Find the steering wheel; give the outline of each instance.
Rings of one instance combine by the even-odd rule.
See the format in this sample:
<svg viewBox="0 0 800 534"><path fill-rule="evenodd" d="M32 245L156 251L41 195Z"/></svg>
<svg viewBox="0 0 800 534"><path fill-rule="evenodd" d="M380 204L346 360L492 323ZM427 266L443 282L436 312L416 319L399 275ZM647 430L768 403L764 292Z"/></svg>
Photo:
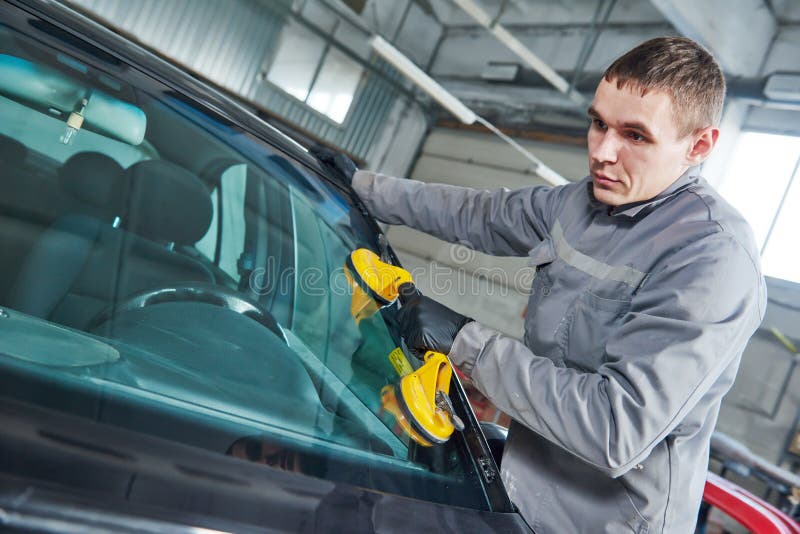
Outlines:
<svg viewBox="0 0 800 534"><path fill-rule="evenodd" d="M90 320L86 330L91 331L118 315L153 305L172 302L193 302L210 304L231 310L254 320L274 333L286 343L286 339L283 332L272 314L258 303L225 286L199 282L178 284L143 291L132 296L119 303L109 305Z"/></svg>

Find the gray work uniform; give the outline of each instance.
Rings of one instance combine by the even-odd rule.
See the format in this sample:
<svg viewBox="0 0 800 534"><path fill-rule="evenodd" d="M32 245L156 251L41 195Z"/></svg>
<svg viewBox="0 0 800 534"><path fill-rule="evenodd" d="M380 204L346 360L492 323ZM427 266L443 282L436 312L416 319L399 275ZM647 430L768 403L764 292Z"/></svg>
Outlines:
<svg viewBox="0 0 800 534"><path fill-rule="evenodd" d="M523 343L473 321L460 331L449 355L453 363L469 374L477 388L513 419L502 463L502 477L512 500L537 534L583 532L693 533L707 472L710 438L723 396L731 387L746 343L765 315L766 291L751 230L742 217L701 178L686 173L654 200L612 209L594 199L589 178L565 186L486 191L420 182L358 171L352 185L375 217L389 224L403 224L493 255L528 256L537 273L532 284Z"/></svg>

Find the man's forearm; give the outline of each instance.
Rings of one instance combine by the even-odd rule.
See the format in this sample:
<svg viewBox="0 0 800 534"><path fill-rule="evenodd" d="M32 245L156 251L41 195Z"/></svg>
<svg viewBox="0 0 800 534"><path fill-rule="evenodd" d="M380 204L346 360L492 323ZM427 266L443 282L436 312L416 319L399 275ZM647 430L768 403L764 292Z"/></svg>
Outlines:
<svg viewBox="0 0 800 534"><path fill-rule="evenodd" d="M405 225L452 243L458 243L489 254L500 255L524 255L547 235L549 226L545 214L550 188L531 188L515 191L502 190L486 191L440 184L430 184L413 180L401 179L366 171L358 171L354 176L352 184L356 192L365 203L373 216L384 223Z"/></svg>
<svg viewBox="0 0 800 534"><path fill-rule="evenodd" d="M454 342L449 356L452 362L470 377L475 385L495 406L515 420L612 477L620 476L633 467L646 452L644 445L648 438L629 432L619 432L611 422L616 418L605 390L605 379L600 375L556 366L549 359L536 355L521 342L474 322L463 328Z"/></svg>
<svg viewBox="0 0 800 534"><path fill-rule="evenodd" d="M677 343L675 354L663 354L658 365L651 365L651 355L601 367L598 371L588 372L557 366L549 359L535 354L521 342L474 322L464 327L454 341L449 355L452 362L470 376L476 387L501 410L529 428L612 477L621 476L647 457L654 446L670 433L737 355L727 352L723 358L710 353L702 364L693 362L699 373L668 389L659 387L673 371L674 366L687 366L682 360L698 360L684 348L697 343L704 345L719 336L699 328L689 333L686 342Z"/></svg>

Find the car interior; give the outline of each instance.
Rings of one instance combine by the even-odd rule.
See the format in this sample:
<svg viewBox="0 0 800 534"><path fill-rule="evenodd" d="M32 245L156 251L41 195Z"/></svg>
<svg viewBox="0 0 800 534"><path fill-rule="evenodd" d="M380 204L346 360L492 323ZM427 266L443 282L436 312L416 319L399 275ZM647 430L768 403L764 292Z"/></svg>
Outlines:
<svg viewBox="0 0 800 534"><path fill-rule="evenodd" d="M242 439L292 451L308 474L435 500L485 507L472 465L463 465L464 445L456 440L432 450L419 450L380 408L380 389L396 375L385 356L400 345L391 327L392 309L358 324L349 315L349 294L332 292L330 282L359 238L348 221L349 205L291 157L166 87L151 83L145 91L75 58L37 44L7 27L0 28L0 208L0 307L12 313L4 325L28 336L0 336L0 390L14 399L226 454L241 449ZM95 360L75 346L100 346ZM440 492L455 480L471 490ZM432 483L421 485L413 482L424 474ZM32 338L44 340L32 350Z"/></svg>

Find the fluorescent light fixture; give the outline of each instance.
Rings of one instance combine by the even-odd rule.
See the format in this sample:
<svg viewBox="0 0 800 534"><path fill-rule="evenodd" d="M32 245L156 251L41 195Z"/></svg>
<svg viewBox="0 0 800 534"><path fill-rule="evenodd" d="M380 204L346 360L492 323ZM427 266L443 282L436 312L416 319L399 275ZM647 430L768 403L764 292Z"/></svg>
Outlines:
<svg viewBox="0 0 800 534"><path fill-rule="evenodd" d="M477 121L507 143L534 164L533 171L546 181L555 186L568 184L569 182L555 171L546 165L529 151L488 121L481 117L477 117Z"/></svg>
<svg viewBox="0 0 800 534"><path fill-rule="evenodd" d="M477 118L476 114L418 67L408 58L377 34L369 40L370 47L383 58L445 108L465 124L473 124Z"/></svg>
<svg viewBox="0 0 800 534"><path fill-rule="evenodd" d="M763 91L765 96L770 99L775 100L795 102L800 102L800 73L773 73L768 78Z"/></svg>
<svg viewBox="0 0 800 534"><path fill-rule="evenodd" d="M424 91L463 123L468 125L478 122L497 135L534 164L533 170L542 178L553 185L562 185L569 182L546 165L518 143L503 133L488 121L478 116L457 98L446 90L417 66L407 57L378 35L374 35L369 41L370 47L384 59Z"/></svg>
<svg viewBox="0 0 800 534"><path fill-rule="evenodd" d="M512 63L489 62L483 69L480 75L482 79L490 81L496 81L511 82L516 79L520 71L520 67L518 64Z"/></svg>
<svg viewBox="0 0 800 534"><path fill-rule="evenodd" d="M495 22L474 0L453 0L453 2L469 15L531 68L535 70L552 85L571 99L577 104L584 105L584 97L574 89L570 90L569 83L518 39L511 34L507 29L500 24Z"/></svg>

